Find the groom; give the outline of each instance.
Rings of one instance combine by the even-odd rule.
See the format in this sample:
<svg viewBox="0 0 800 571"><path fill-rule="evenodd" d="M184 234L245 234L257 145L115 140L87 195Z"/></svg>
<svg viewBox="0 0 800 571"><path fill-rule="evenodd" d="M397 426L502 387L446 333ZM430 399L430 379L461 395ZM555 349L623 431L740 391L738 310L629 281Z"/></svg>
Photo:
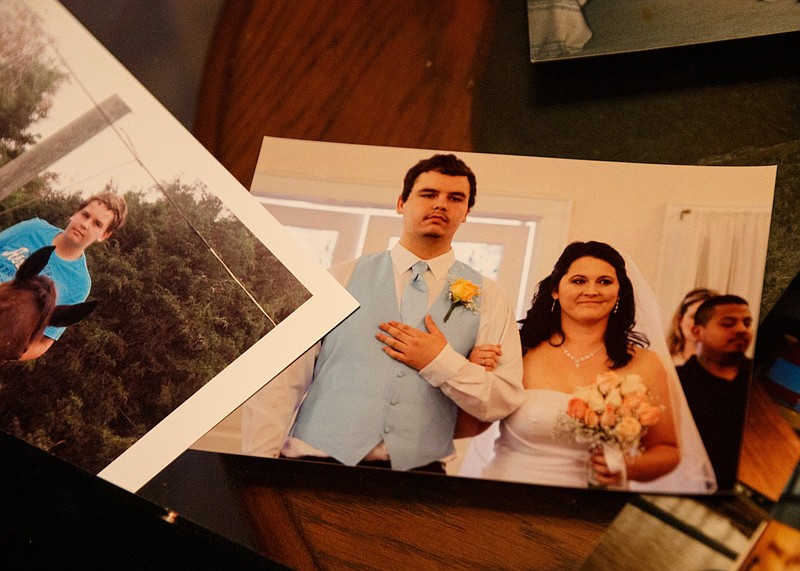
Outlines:
<svg viewBox="0 0 800 571"><path fill-rule="evenodd" d="M438 154L419 162L408 171L395 209L404 219L399 243L391 250L334 266L330 271L359 302L360 308L247 402L243 411L242 444L243 453L364 465L443 472L443 460L454 453L453 438L459 407L482 422L503 418L517 408L522 395L522 371L520 343L515 319L506 299L496 285L465 264L456 261L451 245L455 232L466 219L475 201L476 183L474 172L456 156ZM477 344L499 344L504 349L493 371L467 360L470 350Z"/></svg>

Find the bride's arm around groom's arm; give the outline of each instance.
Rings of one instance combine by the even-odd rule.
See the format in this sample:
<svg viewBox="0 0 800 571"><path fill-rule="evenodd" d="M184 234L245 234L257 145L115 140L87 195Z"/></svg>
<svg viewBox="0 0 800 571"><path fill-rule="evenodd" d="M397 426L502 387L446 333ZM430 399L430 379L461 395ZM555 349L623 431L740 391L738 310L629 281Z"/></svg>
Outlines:
<svg viewBox="0 0 800 571"><path fill-rule="evenodd" d="M522 384L522 353L517 323L506 297L495 283L488 279L483 281L485 291L481 303L481 320L475 345L500 345L502 353L493 369L489 370L458 353L447 341L432 321L426 321L429 332L419 332L403 324L388 324L388 328L381 327L388 335L377 336L385 343L400 334L404 339L405 353L397 352L388 343L384 349L390 356L419 370L421 376L433 386L437 387L467 413L481 421L492 421L504 418L519 407L524 396Z"/></svg>

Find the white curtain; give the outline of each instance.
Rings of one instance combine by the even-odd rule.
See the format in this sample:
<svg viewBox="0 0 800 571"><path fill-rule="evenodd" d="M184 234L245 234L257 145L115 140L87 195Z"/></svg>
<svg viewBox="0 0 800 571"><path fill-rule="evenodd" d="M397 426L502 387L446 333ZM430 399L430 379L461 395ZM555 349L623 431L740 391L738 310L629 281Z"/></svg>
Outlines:
<svg viewBox="0 0 800 571"><path fill-rule="evenodd" d="M659 259L656 293L662 304L662 319L665 326L669 325L673 313L685 294L692 289L703 287L741 296L748 301L755 320L757 321L763 282L770 222L770 210L766 208L736 209L668 205Z"/></svg>

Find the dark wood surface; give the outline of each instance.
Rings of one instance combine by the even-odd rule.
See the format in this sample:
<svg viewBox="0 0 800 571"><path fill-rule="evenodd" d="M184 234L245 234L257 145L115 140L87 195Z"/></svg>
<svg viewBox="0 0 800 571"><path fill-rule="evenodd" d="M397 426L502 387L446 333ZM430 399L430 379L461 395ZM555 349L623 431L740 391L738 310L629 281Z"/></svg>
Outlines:
<svg viewBox="0 0 800 571"><path fill-rule="evenodd" d="M772 501L778 501L800 458L800 441L796 432L767 392L762 379L757 375L751 390L738 474L738 479L749 487L758 491Z"/></svg>
<svg viewBox="0 0 800 571"><path fill-rule="evenodd" d="M246 186L250 185L263 135L340 142L475 151L476 88L484 76L490 45L495 35L509 32L496 25L497 2L468 0L403 0L330 2L325 0L272 0L268 2L229 2L223 11L209 55L199 102L194 135ZM511 568L564 569L580 567L627 500L627 494L601 494L411 474L385 473L265 459L231 458L241 502L260 549L278 561L299 569L356 567L373 568ZM747 475L756 486L762 484L754 470ZM797 443L787 446L797 460ZM768 481L771 494L781 485ZM525 18L522 0L518 16ZM770 407L762 398L755 405Z"/></svg>
<svg viewBox="0 0 800 571"><path fill-rule="evenodd" d="M338 142L460 150L472 150L472 106L475 83L482 71L492 36L494 3L474 0L349 2L274 0L267 2L229 2L221 15L200 92L195 136L248 188L264 135Z"/></svg>
<svg viewBox="0 0 800 571"><path fill-rule="evenodd" d="M600 494L584 490L570 490L363 468L352 468L307 462L228 456L229 474L240 490L243 513L256 529L257 548L275 560L298 569L333 568L422 569L496 568L511 569L576 569L586 560L618 512L630 498L630 494Z"/></svg>

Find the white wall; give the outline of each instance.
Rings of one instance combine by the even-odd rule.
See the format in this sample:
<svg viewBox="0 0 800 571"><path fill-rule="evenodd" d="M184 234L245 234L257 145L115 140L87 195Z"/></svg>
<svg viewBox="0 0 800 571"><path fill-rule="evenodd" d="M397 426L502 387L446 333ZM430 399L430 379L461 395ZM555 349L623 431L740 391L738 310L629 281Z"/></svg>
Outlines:
<svg viewBox="0 0 800 571"><path fill-rule="evenodd" d="M558 230L559 250L571 240L603 240L630 254L651 283L655 280L665 205L670 203L699 206L771 208L775 170L761 167L733 167L652 165L455 152L477 173L478 195L473 214L478 215L493 211L507 200L512 211L514 198L535 197L572 204L568 227ZM341 200L368 201L383 207L399 193L405 173L412 164L438 151L326 143L266 138L253 181L252 190L257 193L267 176L294 176L299 172L311 179L356 182L351 195L336 197ZM397 189L388 195L364 190L372 187ZM543 265L553 266L554 258Z"/></svg>

